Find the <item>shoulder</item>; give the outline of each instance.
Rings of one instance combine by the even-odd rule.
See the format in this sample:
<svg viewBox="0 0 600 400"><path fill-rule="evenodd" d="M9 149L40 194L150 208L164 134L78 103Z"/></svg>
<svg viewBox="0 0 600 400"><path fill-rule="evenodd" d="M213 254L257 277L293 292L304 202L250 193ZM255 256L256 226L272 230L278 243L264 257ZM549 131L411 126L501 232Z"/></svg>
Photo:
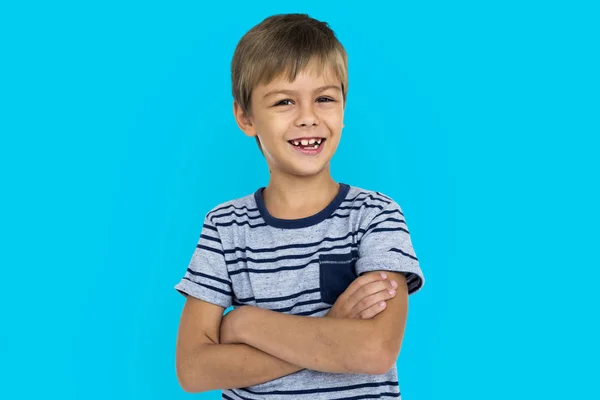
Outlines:
<svg viewBox="0 0 600 400"><path fill-rule="evenodd" d="M211 208L206 214L206 220L213 224L217 224L217 223L250 216L258 213L258 209L254 197L254 193L241 197L220 203Z"/></svg>
<svg viewBox="0 0 600 400"><path fill-rule="evenodd" d="M380 219L393 214L403 215L401 207L390 195L371 189L354 186L351 186L346 201L345 208L350 209L360 214L359 220L361 226L368 225L375 220L379 221Z"/></svg>
<svg viewBox="0 0 600 400"><path fill-rule="evenodd" d="M349 185L350 188L348 193L346 202L352 204L352 208L358 207L377 210L381 211L387 208L393 207L397 207L398 203L390 196L381 192L356 186Z"/></svg>

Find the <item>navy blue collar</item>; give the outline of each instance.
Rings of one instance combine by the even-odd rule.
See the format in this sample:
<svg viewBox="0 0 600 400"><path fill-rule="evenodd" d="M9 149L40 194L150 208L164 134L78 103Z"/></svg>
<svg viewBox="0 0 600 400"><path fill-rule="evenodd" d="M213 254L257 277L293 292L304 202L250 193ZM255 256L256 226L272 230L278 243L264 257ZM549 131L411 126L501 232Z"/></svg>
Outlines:
<svg viewBox="0 0 600 400"><path fill-rule="evenodd" d="M256 203L262 217L268 225L278 228L289 229L295 229L308 227L319 223L330 217L345 199L350 189L349 185L340 182L340 187L337 195L325 208L316 214L308 217L297 219L282 219L274 217L267 211L262 194L265 188L263 187L257 190L254 195Z"/></svg>

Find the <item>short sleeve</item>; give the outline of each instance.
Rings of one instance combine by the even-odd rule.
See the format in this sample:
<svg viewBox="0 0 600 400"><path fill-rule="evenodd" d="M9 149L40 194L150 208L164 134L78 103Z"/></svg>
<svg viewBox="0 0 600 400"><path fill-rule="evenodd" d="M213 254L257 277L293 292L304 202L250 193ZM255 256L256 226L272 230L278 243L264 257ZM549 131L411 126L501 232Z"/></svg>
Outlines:
<svg viewBox="0 0 600 400"><path fill-rule="evenodd" d="M174 288L186 297L189 295L204 301L226 308L232 306L232 286L225 261L222 243L217 228L213 226L209 219L205 218L200 236L190 262L186 271L180 282Z"/></svg>
<svg viewBox="0 0 600 400"><path fill-rule="evenodd" d="M413 248L411 239L404 215L399 205L392 200L387 206L380 210L367 226L361 228L362 235L359 240L359 255L356 265L356 271L359 276L367 272L381 270L404 273L407 280L409 296L423 287L425 279L417 257Z"/></svg>

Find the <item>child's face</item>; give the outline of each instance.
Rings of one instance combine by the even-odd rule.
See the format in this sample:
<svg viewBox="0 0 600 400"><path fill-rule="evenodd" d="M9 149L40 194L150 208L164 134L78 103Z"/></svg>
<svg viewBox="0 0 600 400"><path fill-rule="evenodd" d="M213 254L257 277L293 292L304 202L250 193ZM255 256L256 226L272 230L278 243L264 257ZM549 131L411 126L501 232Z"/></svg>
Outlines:
<svg viewBox="0 0 600 400"><path fill-rule="evenodd" d="M329 162L336 150L342 133L344 112L343 95L340 81L336 79L332 69L328 66L325 71L319 71L316 62L311 62L303 72L299 72L294 82L288 82L285 77L279 77L268 84L258 86L253 90L251 102L252 106L251 116L245 121L238 106L235 111L240 128L249 136L258 136L264 153L272 173L308 177L328 170Z"/></svg>

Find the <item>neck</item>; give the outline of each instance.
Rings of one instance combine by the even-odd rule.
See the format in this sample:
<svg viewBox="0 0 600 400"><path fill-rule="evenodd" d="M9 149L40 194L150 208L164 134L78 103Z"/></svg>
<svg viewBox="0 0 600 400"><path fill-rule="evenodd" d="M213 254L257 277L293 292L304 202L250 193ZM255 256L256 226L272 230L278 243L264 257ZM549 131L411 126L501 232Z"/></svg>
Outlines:
<svg viewBox="0 0 600 400"><path fill-rule="evenodd" d="M323 210L335 197L339 191L339 184L334 181L330 174L330 171L327 169L317 175L308 177L304 177L276 174L271 174L268 185L263 192L263 198L267 209L273 217L284 219L297 219L311 216Z"/></svg>

